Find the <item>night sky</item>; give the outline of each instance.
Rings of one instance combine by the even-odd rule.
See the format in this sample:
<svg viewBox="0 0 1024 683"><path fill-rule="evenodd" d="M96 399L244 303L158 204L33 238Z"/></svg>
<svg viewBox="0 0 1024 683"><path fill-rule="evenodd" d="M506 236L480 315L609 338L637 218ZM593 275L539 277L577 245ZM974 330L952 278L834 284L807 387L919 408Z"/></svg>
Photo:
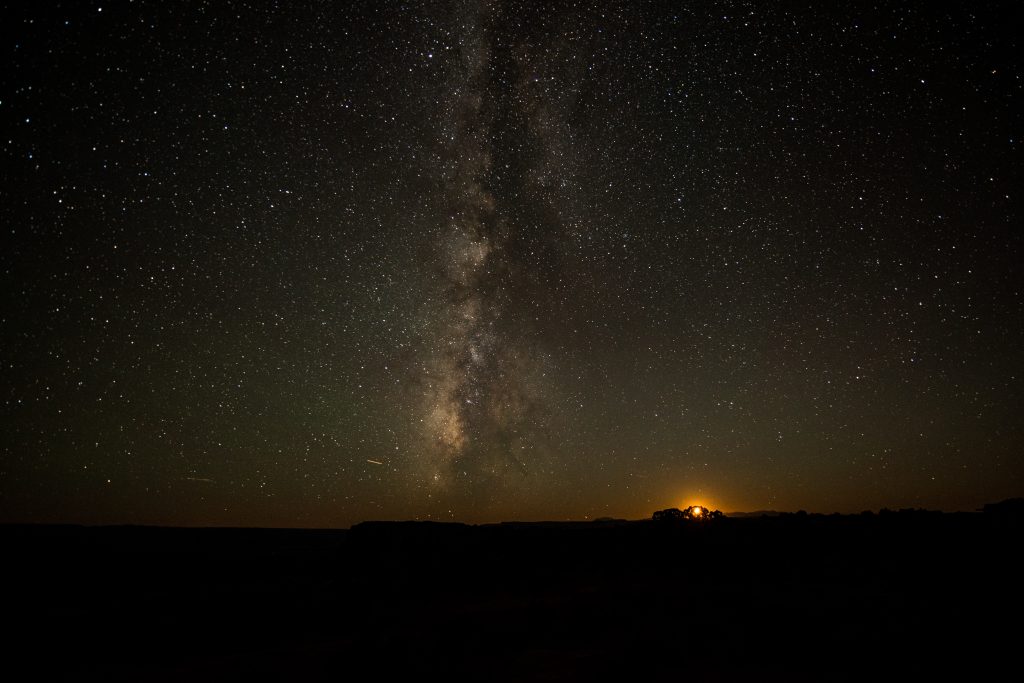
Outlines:
<svg viewBox="0 0 1024 683"><path fill-rule="evenodd" d="M1024 329L1021 17L1014 3L635 2L541 3L466 0L449 2L36 2L0 9L0 263L3 303L0 313L0 521L214 525L345 526L367 519L511 520L647 517L656 509L700 503L725 510L857 511L883 508L969 509L1021 493L1024 482Z"/></svg>

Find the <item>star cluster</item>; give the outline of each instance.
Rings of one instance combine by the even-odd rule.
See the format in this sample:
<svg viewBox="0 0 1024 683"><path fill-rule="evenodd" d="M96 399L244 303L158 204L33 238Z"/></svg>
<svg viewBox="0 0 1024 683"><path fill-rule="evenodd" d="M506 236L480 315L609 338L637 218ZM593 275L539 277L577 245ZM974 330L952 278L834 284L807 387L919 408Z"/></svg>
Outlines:
<svg viewBox="0 0 1024 683"><path fill-rule="evenodd" d="M655 509L698 502L719 509L857 510L887 506L967 509L1020 493L1024 309L1021 286L1022 81L1018 13L1011 2L952 8L908 3L554 3L455 0L396 3L128 2L3 8L0 85L0 273L3 277L0 514L5 521L336 526L371 518L519 519L645 516Z"/></svg>

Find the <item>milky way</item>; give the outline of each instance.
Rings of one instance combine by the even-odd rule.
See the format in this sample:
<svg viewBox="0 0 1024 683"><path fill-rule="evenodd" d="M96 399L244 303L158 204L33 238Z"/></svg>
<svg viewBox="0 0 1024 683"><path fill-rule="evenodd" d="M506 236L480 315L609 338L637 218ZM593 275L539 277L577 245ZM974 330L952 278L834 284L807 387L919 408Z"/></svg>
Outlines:
<svg viewBox="0 0 1024 683"><path fill-rule="evenodd" d="M427 448L435 481L445 482L455 473L502 476L510 469L528 472L532 453L538 448L538 423L542 420L541 371L536 350L510 313L526 290L514 281L532 266L520 249L524 227L509 203L537 201L536 197L507 191L519 178L511 178L510 164L498 148L500 119L510 119L525 130L508 133L526 141L539 123L537 111L523 111L523 99L507 89L508 82L493 76L500 69L523 71L522 64L496 64L501 60L509 61L517 46L497 52L493 44L500 12L494 5L467 4L460 28L458 66L450 82L450 118L444 120L445 196L450 222L441 232L438 248L442 271L437 337L428 365L427 420ZM530 178L537 173L536 160L526 159L521 172ZM515 73L512 77L521 82L529 74Z"/></svg>

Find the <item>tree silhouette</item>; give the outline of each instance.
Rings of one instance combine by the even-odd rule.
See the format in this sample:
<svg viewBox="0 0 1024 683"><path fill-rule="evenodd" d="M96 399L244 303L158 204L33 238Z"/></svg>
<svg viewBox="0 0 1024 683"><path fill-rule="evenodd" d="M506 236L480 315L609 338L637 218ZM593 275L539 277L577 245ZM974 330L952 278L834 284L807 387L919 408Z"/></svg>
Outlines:
<svg viewBox="0 0 1024 683"><path fill-rule="evenodd" d="M674 522L680 522L684 520L685 516L683 512L677 508L670 508L658 511L653 514L652 519L657 522L669 523Z"/></svg>
<svg viewBox="0 0 1024 683"><path fill-rule="evenodd" d="M722 518L723 514L718 510L714 510L701 506L691 506L683 510L676 508L669 508L664 510L656 511L652 516L653 521L664 523L680 523L684 522L705 523Z"/></svg>

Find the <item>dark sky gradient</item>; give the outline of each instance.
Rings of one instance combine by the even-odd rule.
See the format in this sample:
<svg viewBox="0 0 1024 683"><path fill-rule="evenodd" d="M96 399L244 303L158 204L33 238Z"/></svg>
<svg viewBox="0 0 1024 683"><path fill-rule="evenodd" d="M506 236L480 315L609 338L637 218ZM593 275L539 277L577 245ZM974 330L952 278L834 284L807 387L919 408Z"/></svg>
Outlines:
<svg viewBox="0 0 1024 683"><path fill-rule="evenodd" d="M727 510L968 509L1021 493L1024 483L1022 239L1022 21L1015 3L650 3L462 2L267 3L199 2L24 3L0 12L0 204L2 293L0 517L3 521L316 526L345 526L369 518L429 518L468 521L648 516L655 509L698 502Z"/></svg>

